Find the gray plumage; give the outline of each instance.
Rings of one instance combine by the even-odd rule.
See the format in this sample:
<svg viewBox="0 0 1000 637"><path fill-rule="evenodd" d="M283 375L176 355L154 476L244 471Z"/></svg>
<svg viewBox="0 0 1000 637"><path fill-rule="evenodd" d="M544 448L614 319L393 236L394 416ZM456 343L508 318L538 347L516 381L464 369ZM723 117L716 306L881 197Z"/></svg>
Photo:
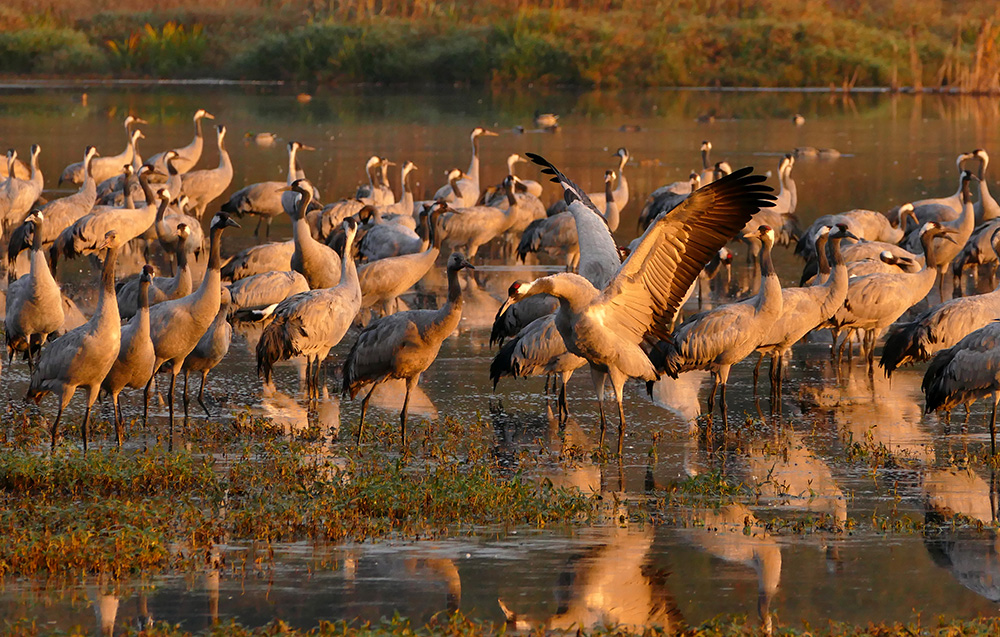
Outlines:
<svg viewBox="0 0 1000 637"><path fill-rule="evenodd" d="M260 310L279 303L292 296L310 289L306 280L300 273L292 271L272 271L257 274L234 282L229 286L232 302L231 309L232 313L238 310L247 311Z"/></svg>
<svg viewBox="0 0 1000 637"><path fill-rule="evenodd" d="M189 197L195 215L198 219L202 218L209 204L224 193L231 183L233 176L233 167L229 154L225 148L224 142L226 131L225 126L219 125L217 129L217 145L220 157L218 166L214 169L198 170L192 170L181 175L181 193Z"/></svg>
<svg viewBox="0 0 1000 637"><path fill-rule="evenodd" d="M832 271L823 283L807 287L781 289L782 298L781 309L778 319L770 324L770 328L765 330L765 337L757 348L762 358L766 355L771 357L771 374L772 392L780 394L783 360L785 353L808 333L830 319L844 303L848 289L848 270L840 249L841 240L854 238L845 224L820 234L817 247L825 253L827 239L831 242L834 261Z"/></svg>
<svg viewBox="0 0 1000 637"><path fill-rule="evenodd" d="M335 287L341 279L341 257L331 248L313 238L305 217L313 195L311 185L305 179L296 181L287 189L300 195L297 208L292 215L294 248L290 263L290 269L301 273L306 279L312 289L322 289Z"/></svg>
<svg viewBox="0 0 1000 637"><path fill-rule="evenodd" d="M203 396L207 375L221 362L228 352L232 341L232 328L227 319L230 311L232 300L229 290L223 286L221 292L220 309L213 322L205 333L199 340L192 352L185 358L183 366L184 376L184 401L187 402L187 394L188 377L190 372L200 373L201 377L197 399L208 417L212 416L203 400Z"/></svg>
<svg viewBox="0 0 1000 637"><path fill-rule="evenodd" d="M460 191L456 194L451 181L437 190L434 195L433 200L442 200L452 204L456 207L469 207L475 205L481 191L480 176L479 137L484 136L497 136L497 133L477 126L470 134L470 139L472 147L472 155L468 169L464 177L457 181Z"/></svg>
<svg viewBox="0 0 1000 637"><path fill-rule="evenodd" d="M621 147L611 157L618 157L617 184L613 192L619 210L624 210L629 201L629 185L624 173L624 169L630 158L627 148ZM598 192L587 193L587 196L597 211L605 210L607 201L605 191L603 190ZM567 209L569 204L563 199L559 199L547 211L550 216Z"/></svg>
<svg viewBox="0 0 1000 637"><path fill-rule="evenodd" d="M177 231L179 237L176 254L177 264L174 276L169 278L159 277L153 278L146 295L148 305L153 306L165 301L176 299L186 296L192 292L193 286L191 270L188 260L188 253L184 246L191 234L190 230L185 224L181 224ZM129 319L135 315L139 308L141 295L140 290L142 284L140 278L132 278L122 282L118 285L117 292L119 311L122 319Z"/></svg>
<svg viewBox="0 0 1000 637"><path fill-rule="evenodd" d="M147 181L147 170L141 170L138 179L146 195L146 205L137 209L97 206L93 207L90 212L81 217L63 231L54 243L53 250L67 259L96 253L98 244L102 243L107 231L114 229L122 242L126 243L144 234L154 223L158 214L157 201ZM165 209L167 202L165 198L159 202L159 207Z"/></svg>
<svg viewBox="0 0 1000 637"><path fill-rule="evenodd" d="M54 279L42 248L42 228L44 224L44 213L37 212L25 221L32 227L32 243L29 272L10 284L7 291L6 308L4 327L8 359L12 360L15 352L24 352L31 366L32 358L45 342L49 335L59 330L64 321L61 291Z"/></svg>
<svg viewBox="0 0 1000 637"><path fill-rule="evenodd" d="M828 323L836 330L848 329L865 332L864 348L870 371L874 368L874 348L879 335L911 307L926 297L933 287L936 275L934 268L927 264L917 273L875 274L851 279L845 304ZM932 262L935 255L934 238L942 234L949 235L957 231L933 222L928 222L920 232L928 260Z"/></svg>
<svg viewBox="0 0 1000 637"><path fill-rule="evenodd" d="M51 445L54 450L58 433L58 426L63 412L78 387L83 387L87 392L87 405L82 428L83 448L87 450L87 432L91 408L97 397L101 384L111 368L119 352L121 336L121 328L114 291L114 273L118 252L121 245L114 232L110 231L103 246L107 251L102 271L101 284L96 311L87 323L65 334L44 349L38 363L31 376L27 397L37 402L49 392L57 394L60 407L51 429Z"/></svg>
<svg viewBox="0 0 1000 637"><path fill-rule="evenodd" d="M45 221L41 235L42 243L46 246L51 245L62 232L80 218L89 213L96 203L96 186L93 178L88 171L84 180L78 191L72 195L49 202L41 210L45 216ZM13 263L20 251L27 248L28 244L25 238L27 229L23 223L12 235L8 249L8 261ZM96 155L96 150L92 145L85 150L84 161L87 165Z"/></svg>
<svg viewBox="0 0 1000 637"><path fill-rule="evenodd" d="M709 394L708 411L713 412L716 390L721 386L721 406L724 424L727 420L725 391L731 367L748 356L768 338L771 326L777 322L783 310L783 293L771 260L771 249L774 242L774 230L762 225L756 232L762 246L759 258L761 273L761 285L757 294L741 302L724 305L693 316L680 325L671 337L657 347L653 361L675 379L680 372L698 369L708 369L713 375L713 386ZM699 191L726 183L725 177Z"/></svg>
<svg viewBox="0 0 1000 637"><path fill-rule="evenodd" d="M194 114L193 119L195 132L194 137L188 145L179 148L173 149L177 156L174 162L179 173L185 173L193 169L201 157L204 141L202 123L202 118L213 119L215 117L203 109L198 109ZM167 173L167 167L165 161L166 151L154 155L147 160L160 173Z"/></svg>
<svg viewBox="0 0 1000 637"><path fill-rule="evenodd" d="M130 126L134 123L146 123L142 120L129 115L124 120L126 136L126 147L121 153L111 156L104 156L96 158L91 162L90 169L96 183L102 182L121 173L123 165L132 163L134 154L133 133ZM85 165L83 161L68 165L61 174L59 184L66 182L72 183L77 185L82 184L85 178Z"/></svg>
<svg viewBox="0 0 1000 637"><path fill-rule="evenodd" d="M603 390L606 378L610 376L618 403L620 423L618 449L622 449L625 420L621 400L625 381L631 377L654 381L658 373L640 345L668 338L667 327L678 310L683 297L703 267L761 205L769 205L768 187L758 185L764 177L750 175L752 169L746 168L693 195L685 203L650 226L639 245L603 291L578 274L562 273L541 278L531 283L515 283L506 305L535 294L549 293L561 300L555 323L569 351L586 359L590 363L602 419L602 434L606 426L603 407ZM544 159L536 155L528 155L563 185L569 206L583 205L600 214L582 190Z"/></svg>
<svg viewBox="0 0 1000 637"><path fill-rule="evenodd" d="M346 240L339 281L334 285L297 294L281 302L274 311L272 321L264 330L256 349L258 374L262 375L265 383L270 385L273 366L276 362L303 355L307 361L307 393L310 399L319 398L319 371L330 350L341 341L357 315L361 305L361 292L356 268L350 251L357 231L357 223L350 218L344 221Z"/></svg>
<svg viewBox="0 0 1000 637"><path fill-rule="evenodd" d="M259 274L274 271L288 271L292 269L291 261L295 248L294 240L289 241L268 243L245 249L228 259L221 272L223 279L233 282Z"/></svg>
<svg viewBox="0 0 1000 637"><path fill-rule="evenodd" d="M353 400L365 385L372 385L363 400L357 438L360 444L368 404L375 387L389 378L403 379L406 383L406 391L400 416L401 440L405 447L406 437L406 422L409 398L412 388L418 384L420 376L434 361L444 340L454 332L461 318L463 305L462 292L458 274L463 269L473 267L460 253L453 253L448 259L448 300L438 310L412 310L396 313L376 320L363 330L350 352L344 365L343 389Z"/></svg>
<svg viewBox="0 0 1000 637"><path fill-rule="evenodd" d="M952 299L922 313L912 321L896 325L887 337L879 363L888 377L899 367L927 360L936 352L954 345L968 334L1000 318L1000 286L988 294Z"/></svg>
<svg viewBox="0 0 1000 637"><path fill-rule="evenodd" d="M643 232L657 217L671 210L685 200L690 194L698 189L701 185L700 175L696 172L691 172L687 181L677 182L663 186L653 191L648 197L638 218L638 229Z"/></svg>
<svg viewBox="0 0 1000 637"><path fill-rule="evenodd" d="M11 225L20 224L29 212L32 206L41 194L44 187L44 178L38 164L38 157L40 153L40 147L36 144L31 147L30 179L21 179L15 176L10 176L0 184L0 228L5 232ZM7 162L16 161L16 152L11 150Z"/></svg>
<svg viewBox="0 0 1000 637"><path fill-rule="evenodd" d="M140 275L138 289L140 300L138 310L130 321L121 328L121 339L119 352L110 370L102 382L102 388L111 396L114 409L116 436L118 447L122 445L122 419L119 404L119 395L124 388L143 389L143 422L146 423L148 414L148 384L154 373L155 351L150 335L150 324L148 294L151 283L153 279L151 266L145 265Z"/></svg>
<svg viewBox="0 0 1000 637"><path fill-rule="evenodd" d="M814 259L816 254L816 238L821 228L845 224L850 232L861 240L868 241L878 241L892 244L896 244L904 237L905 221L909 216L916 220L912 215L913 204L907 203L899 207L894 221L884 214L872 210L854 209L843 213L821 216L804 231L797 244L794 253L808 260Z"/></svg>
<svg viewBox="0 0 1000 637"><path fill-rule="evenodd" d="M956 160L956 165L959 175L958 189L953 195L946 197L926 199L912 202L914 210L913 214L917 221L914 226L910 226L907 230L908 234L918 231L927 221L935 221L939 223L950 221L958 217L963 207L963 163L972 158L972 153L961 153Z"/></svg>
<svg viewBox="0 0 1000 637"><path fill-rule="evenodd" d="M176 256L179 250L183 249L189 257L196 256L201 252L204 242L204 233L199 219L185 212L186 196L181 196L176 206L158 207L153 228L157 240L166 253ZM174 193L165 188L156 193L158 197L170 199ZM178 229L183 225L189 232L181 243Z"/></svg>
<svg viewBox="0 0 1000 637"><path fill-rule="evenodd" d="M423 250L419 252L384 258L364 264L357 270L362 296L361 308L377 308L379 315L384 316L394 312L397 298L419 282L434 265L440 253L439 248L430 229L433 225L433 216L439 213L437 209L429 215L422 215L422 221L426 223L428 228L428 236L424 241Z"/></svg>
<svg viewBox="0 0 1000 637"><path fill-rule="evenodd" d="M535 253L544 252L552 256L565 255L566 271L576 271L580 256L580 250L575 223L572 216L567 210L560 213L537 220L531 223L522 234L517 250L518 257L524 261L528 253Z"/></svg>
<svg viewBox="0 0 1000 637"><path fill-rule="evenodd" d="M255 233L258 237L262 223L266 224L265 237L269 237L270 227L274 218L284 213L281 187L291 185L296 178L296 156L299 150L315 150L297 141L292 141L287 144L288 160L287 178L285 182L273 181L261 182L249 185L239 190L222 206L221 210L241 217L247 215L255 215L259 217Z"/></svg>
<svg viewBox="0 0 1000 637"><path fill-rule="evenodd" d="M219 213L212 219L210 237L210 252L207 270L199 288L188 296L163 302L150 309L150 333L156 353L155 368L158 372L165 363L170 376L168 399L172 445L173 422L173 394L177 374L181 371L184 360L197 344L219 312L221 294L220 255L222 234L226 227L240 227L225 213Z"/></svg>
<svg viewBox="0 0 1000 637"><path fill-rule="evenodd" d="M979 196L974 205L975 216L977 225L993 220L1000 217L1000 206L989 191L985 173L989 163L989 156L986 150L982 149L976 149L972 154L972 158L976 160L978 164L978 168L977 172Z"/></svg>
<svg viewBox="0 0 1000 637"><path fill-rule="evenodd" d="M1000 322L994 321L966 336L953 346L940 352L934 358L923 377L922 386L926 398L925 411L930 413L939 409L949 410L963 404L967 405L979 398L992 395L993 408L989 425L991 440L991 453L996 454L996 438L995 429L997 404L1000 399Z"/></svg>

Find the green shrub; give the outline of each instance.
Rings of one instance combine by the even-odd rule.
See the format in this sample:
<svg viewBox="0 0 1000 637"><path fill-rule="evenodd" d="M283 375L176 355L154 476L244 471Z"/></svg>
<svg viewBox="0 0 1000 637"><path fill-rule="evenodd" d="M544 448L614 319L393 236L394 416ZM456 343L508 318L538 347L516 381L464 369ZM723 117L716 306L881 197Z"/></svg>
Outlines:
<svg viewBox="0 0 1000 637"><path fill-rule="evenodd" d="M70 29L56 28L27 28L12 32L0 32L0 72L9 73L61 73L98 72L104 69L106 65L105 59L97 48L91 44L83 34Z"/></svg>

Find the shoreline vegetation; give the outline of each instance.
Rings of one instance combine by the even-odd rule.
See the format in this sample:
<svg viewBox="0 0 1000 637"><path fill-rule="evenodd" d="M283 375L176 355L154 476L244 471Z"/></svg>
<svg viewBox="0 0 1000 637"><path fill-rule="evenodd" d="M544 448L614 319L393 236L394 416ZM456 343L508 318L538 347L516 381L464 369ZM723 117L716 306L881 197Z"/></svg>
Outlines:
<svg viewBox="0 0 1000 637"><path fill-rule="evenodd" d="M827 88L846 91L886 86L889 90L985 94L1000 94L1000 9L967 0L946 3L930 0L906 2L751 0L715 0L704 4L683 0L497 0L475 3L417 0L228 0L199 4L187 0L137 1L125 12L108 0L13 0L0 7L0 76L26 78L224 79L296 82L310 87L343 84L452 84L512 86L542 85L592 88L701 87Z"/></svg>

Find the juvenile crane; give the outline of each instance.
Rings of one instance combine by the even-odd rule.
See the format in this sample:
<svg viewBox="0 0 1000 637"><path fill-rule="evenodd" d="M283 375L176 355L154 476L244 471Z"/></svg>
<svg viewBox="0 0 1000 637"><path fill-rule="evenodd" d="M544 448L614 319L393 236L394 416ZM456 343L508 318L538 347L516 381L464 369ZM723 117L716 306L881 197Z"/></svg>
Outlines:
<svg viewBox="0 0 1000 637"><path fill-rule="evenodd" d="M381 383L392 378L403 379L407 387L400 415L401 443L405 447L406 438L406 422L410 393L417 384L422 373L427 370L436 358L443 341L453 333L461 318L463 305L461 284L458 277L460 270L475 267L459 253L453 253L448 260L448 301L437 310L412 310L396 313L373 321L360 335L352 348L344 365L343 391L354 399L364 386L372 384L362 402L357 438L359 445L363 435L364 421L369 401L374 390Z"/></svg>
<svg viewBox="0 0 1000 637"><path fill-rule="evenodd" d="M87 404L81 432L84 450L87 451L87 435L91 409L97 398L102 383L118 356L121 338L121 329L114 289L116 260L122 244L114 231L109 231L100 249L106 249L97 307L93 316L83 325L68 332L43 350L37 366L31 376L27 397L37 403L49 392L58 394L59 408L51 430L51 449L55 448L61 416L77 388L82 387L87 391Z"/></svg>
<svg viewBox="0 0 1000 637"><path fill-rule="evenodd" d="M258 375L262 375L265 383L270 385L273 366L277 361L303 355L307 361L306 380L309 400L320 398L319 376L320 368L332 348L341 341L360 310L362 297L356 267L350 253L357 230L356 220L349 218L343 222L346 237L344 253L339 271L340 279L335 286L311 290L290 297L278 304L273 313L273 320L264 330L256 349Z"/></svg>
<svg viewBox="0 0 1000 637"><path fill-rule="evenodd" d="M541 278L530 283L514 282L505 306L531 295L548 293L560 300L556 325L569 351L586 359L591 367L602 420L602 442L606 424L603 405L603 389L606 378L610 376L618 404L620 422L618 448L621 453L624 437L625 419L622 404L622 388L630 376L653 382L658 374L642 347L669 337L668 327L679 308L683 298L700 271L761 206L771 205L770 188L759 184L765 179L747 167L695 193L682 204L650 226L637 247L603 291L596 288L584 277L569 273L561 273ZM541 156L528 155L563 186L568 205L582 204L598 212L584 192Z"/></svg>

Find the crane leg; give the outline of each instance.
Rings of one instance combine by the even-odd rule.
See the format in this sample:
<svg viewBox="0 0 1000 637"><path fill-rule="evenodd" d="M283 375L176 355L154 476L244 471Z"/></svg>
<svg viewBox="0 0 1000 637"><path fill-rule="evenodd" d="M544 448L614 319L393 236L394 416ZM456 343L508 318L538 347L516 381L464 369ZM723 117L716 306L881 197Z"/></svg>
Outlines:
<svg viewBox="0 0 1000 637"><path fill-rule="evenodd" d="M717 373L713 372L712 375L713 384L708 397L708 414L710 417L714 410L715 402L715 398L716 392L718 388L719 382L719 378Z"/></svg>
<svg viewBox="0 0 1000 637"><path fill-rule="evenodd" d="M996 432L995 428L997 411L997 404L1000 399L1000 394L994 394L994 403L990 423L991 449L991 455L996 455Z"/></svg>
<svg viewBox="0 0 1000 637"><path fill-rule="evenodd" d="M603 449L606 429L606 417L603 404L604 402L604 387L607 374L606 373L591 367L591 374L597 396L597 400L600 417L600 439L599 444Z"/></svg>
<svg viewBox="0 0 1000 637"><path fill-rule="evenodd" d="M274 217L268 217L266 222L265 231L265 241L269 241L269 237L271 225L273 218Z"/></svg>
<svg viewBox="0 0 1000 637"><path fill-rule="evenodd" d="M198 393L197 398L198 402L202 407L206 414L207 419L208 418L212 417L208 409L203 400L203 395L205 384L207 377L207 370L202 375Z"/></svg>
<svg viewBox="0 0 1000 637"><path fill-rule="evenodd" d="M143 427L146 428L148 427L148 409L149 395L150 387L153 381L155 374L154 374L147 383L144 388L143 393Z"/></svg>
<svg viewBox="0 0 1000 637"><path fill-rule="evenodd" d="M362 402L361 409L361 413L357 437L357 443L360 444L361 442L365 417L371 396L377 385L377 383L375 383L365 396Z"/></svg>
<svg viewBox="0 0 1000 637"><path fill-rule="evenodd" d="M401 445L405 451L406 445L406 424L408 409L408 404L411 390L414 383L413 383L411 379L407 379L406 386L406 390L400 416Z"/></svg>
<svg viewBox="0 0 1000 637"><path fill-rule="evenodd" d="M259 243L260 236L260 232L261 226L263 222L263 216L259 214L258 218L258 222L255 228L254 234L255 238Z"/></svg>
<svg viewBox="0 0 1000 637"><path fill-rule="evenodd" d="M112 397L114 412L115 426L115 430L117 447L120 449L122 445L122 422L119 404L118 395L114 394Z"/></svg>
<svg viewBox="0 0 1000 637"><path fill-rule="evenodd" d="M560 419L565 420L568 418L568 408L566 400L566 386L568 379L564 374L562 377L562 385L560 389L558 401L557 403Z"/></svg>
<svg viewBox="0 0 1000 637"><path fill-rule="evenodd" d="M753 373L753 390L755 397L757 393L759 373L759 371L764 357L764 353L760 351L758 360L754 368Z"/></svg>
<svg viewBox="0 0 1000 637"><path fill-rule="evenodd" d="M90 417L91 409L91 404L89 400L85 412L85 416L82 425L82 430L81 428L83 447L84 453L86 453L88 449L88 429Z"/></svg>
<svg viewBox="0 0 1000 637"><path fill-rule="evenodd" d="M65 405L62 401L60 404L57 414L57 416L51 428L51 449L53 452L56 446L58 428Z"/></svg>
<svg viewBox="0 0 1000 637"><path fill-rule="evenodd" d="M610 374L613 388L617 403L619 415L618 450L619 457L622 455L624 434L625 430L625 417L623 407L623 390L627 377L621 372L613 368Z"/></svg>
<svg viewBox="0 0 1000 637"><path fill-rule="evenodd" d="M169 428L169 437L168 449L172 451L174 427L174 393L176 381L176 375L172 369L171 374L168 395L168 403L169 419L170 423Z"/></svg>
<svg viewBox="0 0 1000 637"><path fill-rule="evenodd" d="M722 415L723 421L723 425L724 429L728 430L728 420L726 396L726 382L722 381L720 389L720 407Z"/></svg>
<svg viewBox="0 0 1000 637"><path fill-rule="evenodd" d="M189 416L189 406L188 383L189 371L184 369L184 376L182 398L184 412L184 416L185 424L188 420Z"/></svg>

